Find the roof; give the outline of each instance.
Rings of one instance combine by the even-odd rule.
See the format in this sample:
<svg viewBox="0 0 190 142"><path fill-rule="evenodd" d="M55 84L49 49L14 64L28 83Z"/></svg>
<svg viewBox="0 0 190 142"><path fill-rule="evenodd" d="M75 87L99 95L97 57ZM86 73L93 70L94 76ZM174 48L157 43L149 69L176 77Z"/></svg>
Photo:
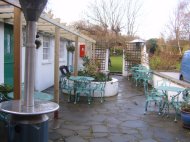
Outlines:
<svg viewBox="0 0 190 142"><path fill-rule="evenodd" d="M130 41L130 43L145 43L145 41L141 39L137 39Z"/></svg>
<svg viewBox="0 0 190 142"><path fill-rule="evenodd" d="M60 23L60 19L58 18L53 18L53 14L51 13L42 13L37 23L37 27L38 31L43 32L41 33L46 32L55 35L55 27L59 27L61 30L60 36L63 38L73 41L75 41L76 36L77 36L79 37L79 41L83 42L86 41L93 43L95 43L97 42L93 39L87 36L82 34L78 31L76 29L72 29L65 25L67 24L63 23ZM22 8L21 7L18 1L19 0L3 0L1 1L0 2L0 21L11 24L13 24L14 18L14 7ZM26 24L26 22L23 13L22 15L22 25L25 26Z"/></svg>

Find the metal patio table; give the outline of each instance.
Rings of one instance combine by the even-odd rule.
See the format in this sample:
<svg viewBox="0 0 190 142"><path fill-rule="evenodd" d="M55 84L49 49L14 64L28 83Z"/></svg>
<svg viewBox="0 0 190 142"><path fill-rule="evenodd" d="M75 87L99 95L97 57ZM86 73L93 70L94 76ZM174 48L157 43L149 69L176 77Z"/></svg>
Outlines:
<svg viewBox="0 0 190 142"><path fill-rule="evenodd" d="M186 88L182 88L174 86L158 86L154 88L163 92L163 103L161 111L162 113L165 109L167 115L168 113L169 115L169 106L171 103L169 99L168 92L172 92L177 93L173 96L176 96L183 92L185 89ZM176 119L176 117L174 121L178 121ZM163 115L165 113L164 111Z"/></svg>

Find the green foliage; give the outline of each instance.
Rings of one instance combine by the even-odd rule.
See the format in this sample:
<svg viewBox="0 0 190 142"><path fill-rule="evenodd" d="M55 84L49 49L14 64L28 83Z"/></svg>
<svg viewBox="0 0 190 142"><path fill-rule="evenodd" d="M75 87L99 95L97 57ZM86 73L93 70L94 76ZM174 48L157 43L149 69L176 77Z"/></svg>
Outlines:
<svg viewBox="0 0 190 142"><path fill-rule="evenodd" d="M65 46L67 47L67 51L73 53L75 50L75 46L72 44L70 45Z"/></svg>
<svg viewBox="0 0 190 142"><path fill-rule="evenodd" d="M147 42L147 49L149 52L150 53L154 54L154 53L156 50L158 46L157 39L153 38L151 40L150 38Z"/></svg>
<svg viewBox="0 0 190 142"><path fill-rule="evenodd" d="M4 94L5 95L6 95L11 92L13 91L13 87L9 85L5 84L1 84L0 87L0 93Z"/></svg>
<svg viewBox="0 0 190 142"><path fill-rule="evenodd" d="M123 49L121 48L115 48L115 49L114 51L114 48L111 48L110 53L111 56L118 55L123 55ZM113 52L115 51L115 53Z"/></svg>
<svg viewBox="0 0 190 142"><path fill-rule="evenodd" d="M150 65L151 69L158 69L161 64L161 60L159 56L152 56L151 60L150 61Z"/></svg>
<svg viewBox="0 0 190 142"><path fill-rule="evenodd" d="M186 112L190 112L190 103L186 101L184 102L182 102L181 109L181 110Z"/></svg>
<svg viewBox="0 0 190 142"><path fill-rule="evenodd" d="M95 61L91 59L90 60L88 56L85 56L83 59L84 70L83 71L79 71L78 74L80 76L90 76L95 78L95 81L103 81L108 80L106 75L104 73L100 72L99 68L100 66L100 62L99 64L98 60L95 60Z"/></svg>
<svg viewBox="0 0 190 142"><path fill-rule="evenodd" d="M85 66L89 64L90 60L88 56L85 56L81 59L83 59L83 66Z"/></svg>
<svg viewBox="0 0 190 142"><path fill-rule="evenodd" d="M150 56L150 62L149 60L150 68L153 70L173 70L178 71L180 68L180 58L182 57L171 50L170 51L166 50L165 51L157 50L154 55Z"/></svg>
<svg viewBox="0 0 190 142"><path fill-rule="evenodd" d="M122 72L122 64L123 60L122 62L122 56L112 56L110 57L111 61L111 65L113 65L109 67L110 72Z"/></svg>
<svg viewBox="0 0 190 142"><path fill-rule="evenodd" d="M177 64L176 62L176 70L179 71L180 71L181 63L182 62L178 62Z"/></svg>

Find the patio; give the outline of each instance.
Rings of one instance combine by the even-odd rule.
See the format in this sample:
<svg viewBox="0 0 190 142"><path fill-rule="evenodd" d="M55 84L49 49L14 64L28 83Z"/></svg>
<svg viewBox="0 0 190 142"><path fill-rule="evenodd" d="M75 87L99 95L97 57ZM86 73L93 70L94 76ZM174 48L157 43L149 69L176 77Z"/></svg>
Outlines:
<svg viewBox="0 0 190 142"><path fill-rule="evenodd" d="M118 96L111 97L107 98L105 102L101 104L99 99L97 97L91 105L88 104L85 98L80 100L79 104L67 103L67 96L60 94L60 106L59 115L60 115L58 120L53 120L51 115L49 126L49 142L59 142L63 141L68 142L188 142L190 138L190 131L186 129L182 128L182 124L180 120L176 123L174 121L174 113L170 114L169 118L160 116L154 110L150 111L150 108L146 115L144 115L144 103L145 97L143 93L143 88L135 87L134 83L126 78L121 76L113 76L119 80L119 92ZM43 91L47 93L53 94L53 87Z"/></svg>

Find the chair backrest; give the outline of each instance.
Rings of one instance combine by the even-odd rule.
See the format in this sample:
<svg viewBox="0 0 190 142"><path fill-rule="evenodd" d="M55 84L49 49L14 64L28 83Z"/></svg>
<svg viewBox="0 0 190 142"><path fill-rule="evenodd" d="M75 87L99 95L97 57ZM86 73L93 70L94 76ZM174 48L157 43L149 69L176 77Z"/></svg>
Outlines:
<svg viewBox="0 0 190 142"><path fill-rule="evenodd" d="M187 102L190 102L190 88L188 88L186 89L182 92L183 97L183 100Z"/></svg>
<svg viewBox="0 0 190 142"><path fill-rule="evenodd" d="M83 77L82 77L78 80L77 80L75 84L77 89L84 90L89 89L91 85L91 83L87 78Z"/></svg>
<svg viewBox="0 0 190 142"><path fill-rule="evenodd" d="M96 85L96 90L103 91L105 90L106 82L107 81L101 81L103 82L98 82Z"/></svg>
<svg viewBox="0 0 190 142"><path fill-rule="evenodd" d="M68 89L69 84L69 80L64 76L61 76L60 80L61 82L61 89Z"/></svg>

